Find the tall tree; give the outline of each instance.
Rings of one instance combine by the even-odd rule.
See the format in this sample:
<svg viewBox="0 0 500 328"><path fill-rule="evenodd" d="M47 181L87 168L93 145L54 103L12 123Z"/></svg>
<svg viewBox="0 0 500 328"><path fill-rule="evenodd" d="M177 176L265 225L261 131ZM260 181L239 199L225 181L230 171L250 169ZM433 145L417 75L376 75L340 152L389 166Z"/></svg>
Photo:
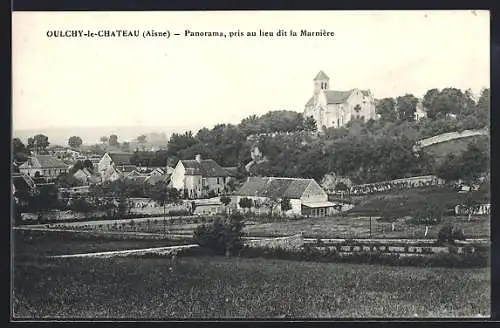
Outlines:
<svg viewBox="0 0 500 328"><path fill-rule="evenodd" d="M29 154L27 149L23 142L18 138L14 138L13 140L12 138L12 148L13 156L15 161L23 162L27 160Z"/></svg>
<svg viewBox="0 0 500 328"><path fill-rule="evenodd" d="M109 137L107 136L102 136L101 138L100 136L100 140L104 146L105 145L108 143L109 139Z"/></svg>
<svg viewBox="0 0 500 328"><path fill-rule="evenodd" d="M108 141L110 146L117 147L121 144L118 141L118 136L115 134L113 134L109 136L109 141Z"/></svg>
<svg viewBox="0 0 500 328"><path fill-rule="evenodd" d="M482 90L476 106L476 114L479 121L485 126L489 125L490 121L490 88L486 88Z"/></svg>
<svg viewBox="0 0 500 328"><path fill-rule="evenodd" d="M413 121L416 110L416 107L418 102L418 98L417 98L411 94L407 94L405 95L397 98L396 105L397 103L397 108L398 118L402 121Z"/></svg>
<svg viewBox="0 0 500 328"><path fill-rule="evenodd" d="M82 141L81 137L77 136L71 136L68 140L68 145L72 148L78 148L82 145Z"/></svg>
<svg viewBox="0 0 500 328"><path fill-rule="evenodd" d="M380 119L384 121L388 121L392 122L396 121L397 117L396 106L396 102L394 98L383 98L377 103L376 108L376 113L380 115Z"/></svg>
<svg viewBox="0 0 500 328"><path fill-rule="evenodd" d="M33 137L28 139L28 150L37 152L38 153L46 152L47 147L50 145L49 140L48 142L48 137L42 134L38 134Z"/></svg>

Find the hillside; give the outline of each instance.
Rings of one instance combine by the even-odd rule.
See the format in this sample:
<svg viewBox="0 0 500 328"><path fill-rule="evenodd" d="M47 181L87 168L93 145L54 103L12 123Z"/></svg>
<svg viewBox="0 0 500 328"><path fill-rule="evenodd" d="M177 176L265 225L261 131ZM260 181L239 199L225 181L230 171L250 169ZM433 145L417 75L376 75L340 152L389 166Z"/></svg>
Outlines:
<svg viewBox="0 0 500 328"><path fill-rule="evenodd" d="M434 157L438 163L443 161L450 152L457 156L467 149L468 144L472 142L479 141L487 140L488 136L480 135L476 135L455 139L449 140L438 143L433 144L424 148L423 151L428 154Z"/></svg>

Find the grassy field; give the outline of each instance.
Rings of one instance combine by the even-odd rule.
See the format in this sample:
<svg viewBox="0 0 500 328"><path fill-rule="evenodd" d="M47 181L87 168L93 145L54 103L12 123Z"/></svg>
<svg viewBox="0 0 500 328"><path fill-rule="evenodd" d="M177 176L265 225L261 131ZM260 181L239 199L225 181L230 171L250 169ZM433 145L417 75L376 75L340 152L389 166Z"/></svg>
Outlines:
<svg viewBox="0 0 500 328"><path fill-rule="evenodd" d="M257 224L245 227L244 230L248 236L288 236L302 232L305 237L316 238L366 238L370 237L370 221L369 217L354 217L349 216L341 217L338 216L326 218L279 222L262 224ZM428 236L425 237L425 226L421 225L414 225L404 218L398 219L395 223L395 230L392 232L392 224L387 222L382 222L374 218L371 219L371 235L373 238L436 238L440 228L446 224L450 223L463 229L464 233L467 238L489 238L490 234L490 222L489 217L473 217L469 223L466 218L449 217L444 219L439 225L429 226Z"/></svg>
<svg viewBox="0 0 500 328"><path fill-rule="evenodd" d="M381 216L384 214L390 214L404 216L414 214L415 211L430 202L440 204L447 208L453 208L457 205L463 203L468 196L468 193L460 193L447 187L428 187L405 190L399 190L392 192L353 197L351 198L357 205L347 213L354 215L376 215ZM479 191L469 193L480 203L490 203L490 194L488 189L482 189Z"/></svg>
<svg viewBox="0 0 500 328"><path fill-rule="evenodd" d="M489 269L450 269L400 268L366 265L334 264L257 259L241 259L205 257L180 258L171 271L171 260L160 258L69 259L22 262L16 263L14 274L14 317L27 319L44 318L130 318L321 318L374 317L455 317L489 315L490 282Z"/></svg>
<svg viewBox="0 0 500 328"><path fill-rule="evenodd" d="M490 277L489 269L457 269L398 267L337 263L322 263L260 259L212 257L180 257L174 264L169 258L47 259L45 255L78 253L82 251L101 251L142 247L165 246L165 242L137 241L88 240L66 237L58 238L53 234L35 232L27 233L17 232L14 241L14 280L13 315L15 319L72 318L129 319L144 318L324 318L357 317L447 317L489 315Z"/></svg>
<svg viewBox="0 0 500 328"><path fill-rule="evenodd" d="M445 142L434 144L430 146L424 148L424 151L434 157L438 161L443 161L449 153L453 153L454 155L458 156L467 149L469 143L474 142L485 140L488 137L484 136L474 136L458 139L450 140Z"/></svg>
<svg viewBox="0 0 500 328"><path fill-rule="evenodd" d="M14 232L13 241L15 259L32 258L56 255L72 254L96 252L157 247L164 247L174 245L179 245L178 241L175 242L166 240L119 240L112 238L106 238L102 237L96 238L89 238L84 235L77 234L69 232L47 232L19 230Z"/></svg>

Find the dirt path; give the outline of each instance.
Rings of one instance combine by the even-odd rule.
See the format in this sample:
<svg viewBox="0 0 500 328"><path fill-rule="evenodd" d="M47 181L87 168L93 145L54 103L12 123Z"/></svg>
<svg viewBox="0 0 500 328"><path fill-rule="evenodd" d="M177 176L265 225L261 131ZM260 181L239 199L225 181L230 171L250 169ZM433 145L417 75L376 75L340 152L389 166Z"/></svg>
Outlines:
<svg viewBox="0 0 500 328"><path fill-rule="evenodd" d="M190 245L186 245L165 247L161 247L141 249L137 249L117 251L98 252L77 254L63 255L50 256L50 258L64 258L87 257L98 257L105 258L117 256L136 255L143 255L148 253L152 253L160 255L165 255L170 253L174 253L179 250L193 248L200 246L196 244L192 244Z"/></svg>

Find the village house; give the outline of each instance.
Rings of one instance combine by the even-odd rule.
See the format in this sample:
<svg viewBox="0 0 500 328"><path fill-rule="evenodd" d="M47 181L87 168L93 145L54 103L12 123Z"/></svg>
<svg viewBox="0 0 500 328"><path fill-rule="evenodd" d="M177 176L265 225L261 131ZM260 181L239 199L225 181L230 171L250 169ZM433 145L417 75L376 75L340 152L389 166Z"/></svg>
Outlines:
<svg viewBox="0 0 500 328"><path fill-rule="evenodd" d="M327 128L332 127L338 128L346 125L352 119L361 118L366 121L370 119L376 119L375 104L375 100L370 90L353 89L346 91L342 91L330 90L329 77L321 70L314 79L314 90L313 95L305 105L304 113L304 117L313 117L317 124L318 131L323 131L323 127Z"/></svg>
<svg viewBox="0 0 500 328"><path fill-rule="evenodd" d="M257 210L258 214L269 213L290 216L297 216L320 217L331 215L335 213L334 203L328 201L328 195L319 185L314 179L287 178L277 177L249 177L240 189L234 193L233 201L236 205L237 209L244 210L239 205L241 198L247 198L251 199L254 205L253 210ZM290 199L291 209L282 214L280 203L284 199Z"/></svg>
<svg viewBox="0 0 500 328"><path fill-rule="evenodd" d="M79 170L73 174L73 177L80 181L82 183L86 185L100 182L100 178L99 178L95 175L87 168L79 169Z"/></svg>
<svg viewBox="0 0 500 328"><path fill-rule="evenodd" d="M98 164L98 171L101 172L106 170L111 166L119 170L124 169L127 167L131 167L132 165L130 161L133 155L132 153L115 153L109 152L104 154Z"/></svg>
<svg viewBox="0 0 500 328"><path fill-rule="evenodd" d="M49 149L49 154L62 161L74 161L81 156L80 152L77 151L67 147L59 146L55 146Z"/></svg>
<svg viewBox="0 0 500 328"><path fill-rule="evenodd" d="M24 173L31 177L38 177L55 178L61 174L68 172L69 166L57 159L50 155L35 155L28 158L26 162L19 166L19 172Z"/></svg>
<svg viewBox="0 0 500 328"><path fill-rule="evenodd" d="M186 194L190 198L202 198L208 196L211 191L217 195L219 195L225 191L227 184L231 179L230 174L212 159L207 159L203 160L200 155L196 155L195 160L179 160L171 176L171 186L179 190L183 196Z"/></svg>

